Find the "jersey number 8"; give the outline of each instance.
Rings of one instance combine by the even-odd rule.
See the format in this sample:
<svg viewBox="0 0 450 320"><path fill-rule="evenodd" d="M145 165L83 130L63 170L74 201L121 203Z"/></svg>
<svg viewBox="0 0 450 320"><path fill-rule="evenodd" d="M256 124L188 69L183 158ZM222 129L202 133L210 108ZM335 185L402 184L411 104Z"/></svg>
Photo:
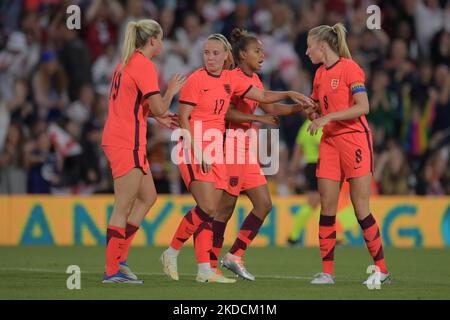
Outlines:
<svg viewBox="0 0 450 320"><path fill-rule="evenodd" d="M325 94L323 98L324 104L325 111L326 110L328 110L328 99L326 95Z"/></svg>

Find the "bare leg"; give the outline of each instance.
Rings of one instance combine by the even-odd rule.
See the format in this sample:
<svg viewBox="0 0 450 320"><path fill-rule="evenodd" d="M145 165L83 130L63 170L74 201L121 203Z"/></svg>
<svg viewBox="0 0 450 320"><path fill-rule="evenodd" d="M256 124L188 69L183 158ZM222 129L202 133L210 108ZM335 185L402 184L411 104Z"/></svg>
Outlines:
<svg viewBox="0 0 450 320"><path fill-rule="evenodd" d="M143 177L143 172L139 169L135 168L125 175L114 180L114 195L115 199L114 208L110 219L109 224L110 225L118 227L125 227L128 214L130 212L134 202L137 197L141 182Z"/></svg>
<svg viewBox="0 0 450 320"><path fill-rule="evenodd" d="M134 204L130 214L128 217L128 222L134 225L139 226L149 211L156 201L157 197L156 189L154 183L151 173L150 172L142 178L141 184L139 188L137 197Z"/></svg>

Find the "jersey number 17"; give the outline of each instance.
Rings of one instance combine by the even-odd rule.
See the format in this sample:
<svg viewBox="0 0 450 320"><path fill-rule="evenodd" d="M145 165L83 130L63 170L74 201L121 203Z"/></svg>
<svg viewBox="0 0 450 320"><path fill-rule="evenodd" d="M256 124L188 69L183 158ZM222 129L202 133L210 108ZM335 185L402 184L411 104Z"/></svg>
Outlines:
<svg viewBox="0 0 450 320"><path fill-rule="evenodd" d="M220 114L224 106L225 100L223 99L219 99L221 100L216 100L215 103L214 114Z"/></svg>

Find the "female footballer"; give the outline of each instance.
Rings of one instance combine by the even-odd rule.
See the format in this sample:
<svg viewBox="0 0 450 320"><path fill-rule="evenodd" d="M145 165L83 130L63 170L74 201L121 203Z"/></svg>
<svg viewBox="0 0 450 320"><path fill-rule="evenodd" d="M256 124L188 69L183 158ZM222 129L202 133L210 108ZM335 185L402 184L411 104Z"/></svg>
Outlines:
<svg viewBox="0 0 450 320"><path fill-rule="evenodd" d="M151 59L161 52L163 32L159 24L155 20L146 19L135 22L128 22L124 42L122 60L117 66L113 75L110 93L108 115L103 132L102 146L111 167L114 180L114 208L108 224L106 240L106 271L104 275L103 283L143 283L131 271L126 262L129 246L142 220L156 200L156 191L146 155L147 116L152 115L162 123L166 123L171 114L167 111L174 96L184 83L184 79L178 75L174 76L170 81L165 96L161 97L156 69Z"/></svg>
<svg viewBox="0 0 450 320"><path fill-rule="evenodd" d="M193 234L198 267L196 281L201 282L212 282L231 283L236 281L215 272L210 266L210 252L212 248L212 223L217 211L223 192L227 187L228 177L223 157L223 135L225 131L225 116L233 96L245 97L263 103L270 103L290 98L299 103L312 105L312 100L294 91L278 92L266 91L255 87L248 79L239 76L236 72L229 70L233 62L232 49L227 39L222 34L213 34L204 42L203 53L204 67L197 70L190 75L180 93L180 127L189 132L187 139L183 138L179 145L182 152L181 158L187 160L178 164L183 179L187 187L191 192L197 204L182 220L174 236L170 246L162 255L161 259L165 273L174 280L178 280L177 265L177 258L179 251L186 240ZM198 136L206 137L212 132L219 133L212 142L204 140L201 145L198 140ZM210 143L215 144L215 151L222 154L216 155L214 160L206 150L211 149Z"/></svg>
<svg viewBox="0 0 450 320"><path fill-rule="evenodd" d="M370 186L373 170L373 150L371 133L365 115L369 113L369 106L365 84L365 73L351 57L346 41L346 31L343 24L339 23L333 26L322 25L312 29L308 33L306 54L314 64L321 64L315 75L313 86L312 99L320 103L321 116L317 118L317 114L312 115L313 121L308 129L311 134L315 135L319 129L323 127L323 134L319 147L319 156L316 173L321 201L321 209L319 225L319 240L323 266L323 271L315 276L311 283L316 284L334 284L334 254L336 239L336 229L335 222L339 196L341 186L344 179L349 181L352 204L363 233L366 244L377 268L377 272L371 274L364 283L372 283L377 280L381 283L387 283L391 281L385 262L379 228L369 208Z"/></svg>

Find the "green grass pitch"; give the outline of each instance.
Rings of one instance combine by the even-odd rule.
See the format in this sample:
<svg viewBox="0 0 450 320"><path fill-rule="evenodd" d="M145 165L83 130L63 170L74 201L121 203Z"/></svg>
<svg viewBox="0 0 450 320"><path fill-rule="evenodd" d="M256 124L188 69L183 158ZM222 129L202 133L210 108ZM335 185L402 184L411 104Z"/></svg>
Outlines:
<svg viewBox="0 0 450 320"><path fill-rule="evenodd" d="M145 285L114 284L106 285L101 283L104 266L104 247L74 247L0 247L0 299L157 299L161 300L172 299L353 299L450 299L450 249L410 249L384 248L388 267L393 276L393 283L378 290L370 290L361 284L367 277L366 268L372 263L366 248L337 247L335 253L335 274L337 280L335 286L314 286L309 284L312 275L321 271L320 253L318 248L280 248L276 247L250 248L245 256L246 267L258 277L254 283L239 279L236 284L201 284L195 282L196 267L193 248L185 247L178 258L180 281L171 281L163 273L158 259L164 248L152 247L141 247L131 248L128 261L133 270L145 281ZM78 265L81 269L81 290L68 290L66 286L67 275L66 268L70 265ZM232 276L229 271L224 271L225 275Z"/></svg>

